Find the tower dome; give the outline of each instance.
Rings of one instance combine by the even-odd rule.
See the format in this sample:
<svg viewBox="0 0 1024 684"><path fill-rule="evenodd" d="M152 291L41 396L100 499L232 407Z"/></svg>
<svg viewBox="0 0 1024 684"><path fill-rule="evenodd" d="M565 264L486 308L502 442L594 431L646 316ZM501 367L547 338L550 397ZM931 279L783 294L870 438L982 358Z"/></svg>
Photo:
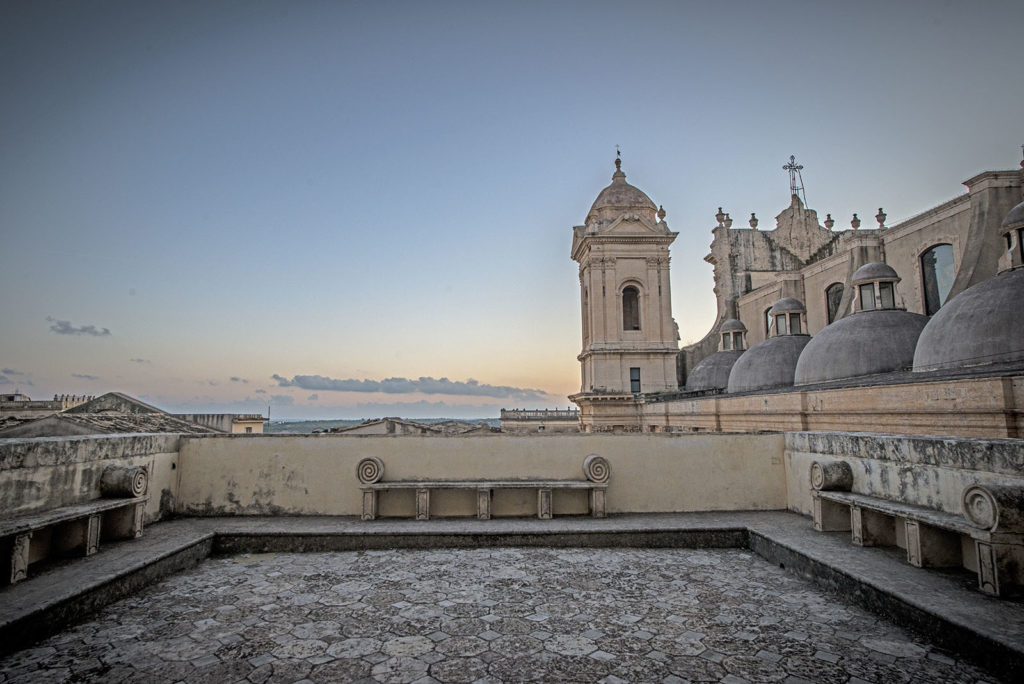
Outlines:
<svg viewBox="0 0 1024 684"><path fill-rule="evenodd" d="M626 175L621 169L621 158L616 158L615 162L616 170L613 174L611 183L600 192L592 205L587 217L587 225L595 220L601 222L612 220L625 213L637 213L655 224L658 208L644 192L625 181Z"/></svg>
<svg viewBox="0 0 1024 684"><path fill-rule="evenodd" d="M1021 265L1021 241L1024 236L1024 201L1010 210L1001 227L1007 250L999 262L1003 269L994 277L968 288L951 299L933 315L921 333L913 359L913 371L925 371L1009 363L1024 364L1024 269Z"/></svg>
<svg viewBox="0 0 1024 684"><path fill-rule="evenodd" d="M803 304L794 298L782 298L770 309L769 314L773 319L774 335L747 350L735 361L730 373L727 388L727 392L737 392L793 386L795 370L800 354L811 339L809 335L803 333L802 317L806 310Z"/></svg>
<svg viewBox="0 0 1024 684"><path fill-rule="evenodd" d="M872 262L861 267L851 276L852 283L858 290L858 308L855 312L828 325L811 340L802 351L796 366L794 382L799 385L843 379L907 369L911 366L918 338L928 321L927 317L897 308L895 285L900 279L894 269L884 263Z"/></svg>

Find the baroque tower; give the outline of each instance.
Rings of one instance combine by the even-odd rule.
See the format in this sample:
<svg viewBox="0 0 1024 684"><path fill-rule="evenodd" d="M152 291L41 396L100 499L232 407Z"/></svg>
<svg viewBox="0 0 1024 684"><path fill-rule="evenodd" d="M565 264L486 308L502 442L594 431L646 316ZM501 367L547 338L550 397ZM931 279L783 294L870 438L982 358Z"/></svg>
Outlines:
<svg viewBox="0 0 1024 684"><path fill-rule="evenodd" d="M656 206L644 192L626 182L620 158L616 158L611 184L602 190L590 209L584 225L574 227L571 258L579 264L582 318L582 350L578 358L581 364L582 380L581 393L569 397L588 413L587 406L591 401L634 402L634 394L677 390L676 357L678 350L678 333L671 311L669 264L669 247L678 234L668 230L664 210Z"/></svg>

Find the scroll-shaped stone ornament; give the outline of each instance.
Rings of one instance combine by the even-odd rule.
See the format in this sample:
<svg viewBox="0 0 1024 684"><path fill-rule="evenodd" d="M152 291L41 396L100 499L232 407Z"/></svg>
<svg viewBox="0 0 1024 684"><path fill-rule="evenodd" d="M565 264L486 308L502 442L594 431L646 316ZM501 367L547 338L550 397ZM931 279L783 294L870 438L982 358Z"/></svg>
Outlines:
<svg viewBox="0 0 1024 684"><path fill-rule="evenodd" d="M138 498L144 495L148 488L148 474L146 468L134 466L111 466L105 468L101 476L100 484L101 494L105 497L117 498L122 497Z"/></svg>
<svg viewBox="0 0 1024 684"><path fill-rule="evenodd" d="M384 464L378 457L366 457L359 462L357 468L357 477L362 484L372 484L377 482L382 478L384 471Z"/></svg>
<svg viewBox="0 0 1024 684"><path fill-rule="evenodd" d="M853 484L853 475L851 466L846 461L814 461L810 469L810 483L812 488L819 491L850 491Z"/></svg>
<svg viewBox="0 0 1024 684"><path fill-rule="evenodd" d="M962 495L962 504L963 514L970 525L993 532L998 531L1018 533L1024 530L1024 487L994 484L986 485L975 484L966 487Z"/></svg>
<svg viewBox="0 0 1024 684"><path fill-rule="evenodd" d="M610 478L611 470L610 465L604 457L592 453L585 458L583 466L583 471L586 478L591 481L596 483L607 484Z"/></svg>

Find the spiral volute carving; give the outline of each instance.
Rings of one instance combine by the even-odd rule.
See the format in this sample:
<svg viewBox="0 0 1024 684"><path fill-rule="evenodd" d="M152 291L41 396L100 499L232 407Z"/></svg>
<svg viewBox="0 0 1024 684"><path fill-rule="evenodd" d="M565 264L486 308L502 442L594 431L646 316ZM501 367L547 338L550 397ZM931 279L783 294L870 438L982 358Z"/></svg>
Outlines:
<svg viewBox="0 0 1024 684"><path fill-rule="evenodd" d="M586 478L593 482L606 484L610 480L611 469L610 465L604 457L594 454L592 454L586 457L583 466L583 471Z"/></svg>
<svg viewBox="0 0 1024 684"><path fill-rule="evenodd" d="M378 457L368 457L363 459L358 463L357 470L357 476L361 483L366 484L372 484L377 482L382 478L384 471L384 464Z"/></svg>
<svg viewBox="0 0 1024 684"><path fill-rule="evenodd" d="M129 497L138 498L146 494L148 487L148 473L145 467L131 466L126 467L112 466L104 469L101 475L100 487L102 495L106 497Z"/></svg>
<svg viewBox="0 0 1024 684"><path fill-rule="evenodd" d="M852 488L853 480L852 467L846 461L814 461L810 469L810 482L812 489L820 491L848 491Z"/></svg>
<svg viewBox="0 0 1024 684"><path fill-rule="evenodd" d="M978 485L972 485L965 489L962 496L962 503L963 515L971 525L982 529L995 530L999 522L999 505L991 493L983 487Z"/></svg>

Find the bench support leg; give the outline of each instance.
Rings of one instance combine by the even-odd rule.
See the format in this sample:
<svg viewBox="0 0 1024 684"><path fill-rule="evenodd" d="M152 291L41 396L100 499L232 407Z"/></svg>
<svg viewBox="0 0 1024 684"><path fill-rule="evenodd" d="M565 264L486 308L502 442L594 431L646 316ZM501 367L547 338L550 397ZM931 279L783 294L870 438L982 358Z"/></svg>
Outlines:
<svg viewBox="0 0 1024 684"><path fill-rule="evenodd" d="M425 488L420 488L416 490L416 520L428 520L430 516L430 490Z"/></svg>
<svg viewBox="0 0 1024 684"><path fill-rule="evenodd" d="M814 529L819 532L832 531L846 531L851 530L851 523L850 506L822 499L818 496L813 496L812 505L812 516Z"/></svg>
<svg viewBox="0 0 1024 684"><path fill-rule="evenodd" d="M538 519L552 519L552 494L550 488L538 488Z"/></svg>
<svg viewBox="0 0 1024 684"><path fill-rule="evenodd" d="M491 519L491 490L488 488L477 489L477 515L478 519L485 520Z"/></svg>
<svg viewBox="0 0 1024 684"><path fill-rule="evenodd" d="M914 520L905 521L907 553L908 563L917 567L961 567L961 547L960 538L958 534L934 528Z"/></svg>
<svg viewBox="0 0 1024 684"><path fill-rule="evenodd" d="M99 549L101 534L101 516L98 514L88 516L86 527L85 554L87 556L95 554Z"/></svg>
<svg viewBox="0 0 1024 684"><path fill-rule="evenodd" d="M851 519L851 537L854 544L860 546L896 546L895 529L895 521L892 517L854 505L850 506Z"/></svg>
<svg viewBox="0 0 1024 684"><path fill-rule="evenodd" d="M29 560L30 544L32 536L32 532L27 532L14 537L11 550L10 565L10 583L14 584L27 578L27 572L29 564Z"/></svg>
<svg viewBox="0 0 1024 684"><path fill-rule="evenodd" d="M978 578L980 591L998 597L1010 594L1012 589L1019 589L1024 582L1021 569L1024 565L1024 548L1018 544L992 543L975 540L978 565Z"/></svg>
<svg viewBox="0 0 1024 684"><path fill-rule="evenodd" d="M377 490L364 490L362 493L362 510L361 519L365 521L368 520L374 520L377 516Z"/></svg>
<svg viewBox="0 0 1024 684"><path fill-rule="evenodd" d="M594 488L590 490L590 506L592 518L606 518L606 490L602 488Z"/></svg>

